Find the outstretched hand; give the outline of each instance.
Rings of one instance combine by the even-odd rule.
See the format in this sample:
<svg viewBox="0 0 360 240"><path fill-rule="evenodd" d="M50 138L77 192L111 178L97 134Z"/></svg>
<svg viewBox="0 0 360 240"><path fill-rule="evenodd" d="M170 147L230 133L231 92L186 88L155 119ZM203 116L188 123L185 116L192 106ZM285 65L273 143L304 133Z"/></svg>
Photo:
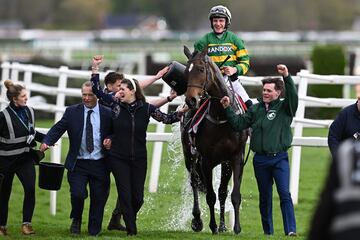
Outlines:
<svg viewBox="0 0 360 240"><path fill-rule="evenodd" d="M156 79L160 79L161 78L168 72L169 68L169 66L164 67L163 69L159 70L155 76Z"/></svg>
<svg viewBox="0 0 360 240"><path fill-rule="evenodd" d="M278 64L277 67L278 73L282 75L283 77L287 77L289 75L288 70L286 65L282 64Z"/></svg>

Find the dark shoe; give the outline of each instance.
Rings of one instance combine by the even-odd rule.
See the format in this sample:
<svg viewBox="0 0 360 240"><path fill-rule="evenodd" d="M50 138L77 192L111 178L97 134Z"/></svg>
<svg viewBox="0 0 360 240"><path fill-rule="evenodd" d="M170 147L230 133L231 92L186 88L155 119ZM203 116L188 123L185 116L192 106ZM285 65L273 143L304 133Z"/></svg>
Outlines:
<svg viewBox="0 0 360 240"><path fill-rule="evenodd" d="M80 234L81 230L81 220L77 219L74 218L72 221L72 223L70 227L70 233L73 234Z"/></svg>
<svg viewBox="0 0 360 240"><path fill-rule="evenodd" d="M7 236L7 230L5 226L0 226L0 236Z"/></svg>
<svg viewBox="0 0 360 240"><path fill-rule="evenodd" d="M21 227L21 231L24 235L28 235L35 234L35 233L32 227L31 223L23 223Z"/></svg>
<svg viewBox="0 0 360 240"><path fill-rule="evenodd" d="M128 231L127 234L127 236L136 236L137 234L137 232L135 231Z"/></svg>
<svg viewBox="0 0 360 240"><path fill-rule="evenodd" d="M120 223L121 215L122 214L113 214L107 228L109 230L113 230L126 231L126 228Z"/></svg>
<svg viewBox="0 0 360 240"><path fill-rule="evenodd" d="M297 237L297 234L294 232L289 232L287 236L292 237Z"/></svg>

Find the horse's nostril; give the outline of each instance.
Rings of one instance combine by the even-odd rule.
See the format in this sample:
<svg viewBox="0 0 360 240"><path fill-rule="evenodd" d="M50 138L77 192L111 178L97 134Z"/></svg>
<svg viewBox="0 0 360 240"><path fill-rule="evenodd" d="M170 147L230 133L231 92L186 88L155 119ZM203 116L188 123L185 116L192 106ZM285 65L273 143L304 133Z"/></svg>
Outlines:
<svg viewBox="0 0 360 240"><path fill-rule="evenodd" d="M195 107L196 105L196 98L193 97L189 99L189 104L191 108Z"/></svg>

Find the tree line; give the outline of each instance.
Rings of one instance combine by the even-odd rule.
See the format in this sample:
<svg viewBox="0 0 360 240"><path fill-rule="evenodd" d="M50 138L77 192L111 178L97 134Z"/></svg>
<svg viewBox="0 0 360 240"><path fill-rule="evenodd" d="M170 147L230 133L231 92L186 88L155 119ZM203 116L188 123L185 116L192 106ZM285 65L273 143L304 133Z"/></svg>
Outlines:
<svg viewBox="0 0 360 240"><path fill-rule="evenodd" d="M188 31L194 31L209 27L208 12L211 6L221 4L228 6L233 16L232 29L238 31L257 31L272 30L276 31L335 30L347 30L351 29L353 22L360 14L360 0L273 0L258 0L248 1L226 0L213 1L203 0L185 0L179 1L167 0L50 0L0 0L0 21L9 20L19 20L25 28L67 29L74 30L90 30L104 28L104 20L107 15L154 15L165 18L171 30Z"/></svg>

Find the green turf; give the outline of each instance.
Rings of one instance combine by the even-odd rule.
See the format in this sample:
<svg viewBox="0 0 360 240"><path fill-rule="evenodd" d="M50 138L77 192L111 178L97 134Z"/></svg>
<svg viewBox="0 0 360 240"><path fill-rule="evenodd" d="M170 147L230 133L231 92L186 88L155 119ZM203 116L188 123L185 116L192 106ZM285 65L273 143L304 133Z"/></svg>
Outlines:
<svg viewBox="0 0 360 240"><path fill-rule="evenodd" d="M151 144L149 144L149 160L145 196L145 202L138 217L138 236L131 239L265 239L285 239L283 231L281 214L276 190L274 187L274 199L273 206L275 234L271 237L264 236L262 231L258 206L258 193L251 161L246 165L243 182L241 189L242 194L241 219L242 232L236 237L229 226L229 232L213 236L210 231L208 225L208 211L204 195L201 195L201 204L204 229L201 233L191 232L189 218L191 216L192 196L186 185L186 171L180 154L175 154L176 162L172 153L168 158L167 148L164 149L164 154L161 165L161 173L159 181L159 187L157 193L148 193L149 172L151 164ZM326 175L329 161L329 153L327 148L315 148L307 147L302 150L299 202L295 209L299 239L305 239L311 217L324 179ZM58 193L57 216L52 216L49 211L50 193L37 187L36 192L36 206L33 219L33 225L36 235L26 238L47 239L73 239L69 232L70 221L69 216L71 207L69 189L65 174L61 190ZM24 238L20 233L20 228L22 217L22 210L23 190L17 178L15 177L10 203L8 223L8 230L11 239ZM106 239L113 239L127 236L122 232L105 230L116 200L116 192L114 181L112 181L111 193L105 211L103 226L103 231L100 237ZM89 201L87 200L83 216L82 235L75 239L89 238L87 234L87 221ZM305 129L304 135L311 136L327 136L327 129ZM39 128L49 126L49 122L43 121L38 123ZM67 148L67 143L65 140L63 145L64 159Z"/></svg>

